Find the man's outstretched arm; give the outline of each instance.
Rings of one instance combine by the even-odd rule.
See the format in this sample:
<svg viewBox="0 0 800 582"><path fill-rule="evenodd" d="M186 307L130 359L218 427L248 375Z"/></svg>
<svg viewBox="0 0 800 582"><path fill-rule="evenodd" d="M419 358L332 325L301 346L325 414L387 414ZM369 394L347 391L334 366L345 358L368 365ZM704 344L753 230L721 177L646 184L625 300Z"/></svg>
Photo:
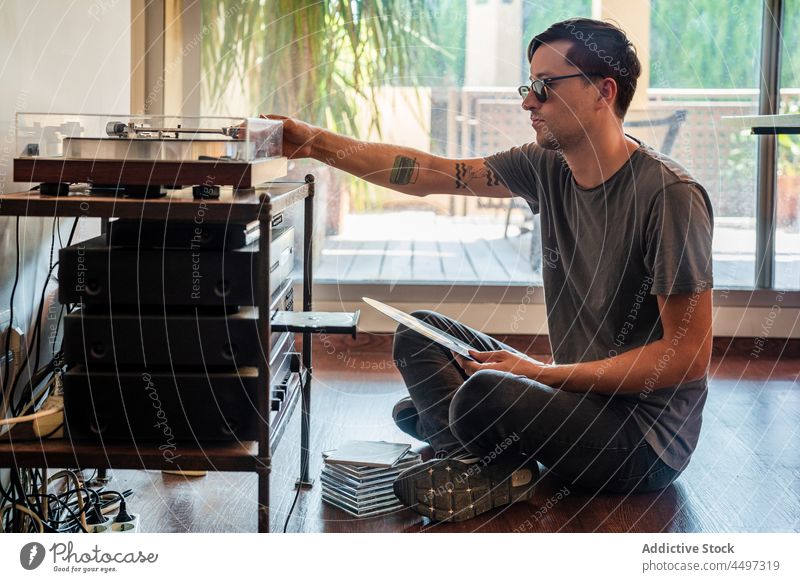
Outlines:
<svg viewBox="0 0 800 582"><path fill-rule="evenodd" d="M445 158L402 146L361 141L314 126L298 120L270 114L269 119L283 120L283 154L292 159L303 158L312 158L380 186L386 187L409 195L445 194L470 195L501 198L513 196L496 174L485 162L484 158L458 159Z"/></svg>

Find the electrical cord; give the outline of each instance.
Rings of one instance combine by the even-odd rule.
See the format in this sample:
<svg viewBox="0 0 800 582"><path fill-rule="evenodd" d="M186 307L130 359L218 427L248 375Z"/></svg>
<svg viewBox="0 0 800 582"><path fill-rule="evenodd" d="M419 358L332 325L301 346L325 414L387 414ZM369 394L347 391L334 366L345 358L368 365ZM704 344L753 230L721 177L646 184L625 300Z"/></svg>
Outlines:
<svg viewBox="0 0 800 582"><path fill-rule="evenodd" d="M64 423L62 422L55 427L49 432L46 434L38 436L20 438L16 437L14 438L14 442L20 443L39 442L39 443L52 437L64 428Z"/></svg>
<svg viewBox="0 0 800 582"><path fill-rule="evenodd" d="M57 235L59 242L59 247L63 249L63 243L60 230L61 226L60 218L57 218L58 222L57 223L57 230L56 228Z"/></svg>
<svg viewBox="0 0 800 582"><path fill-rule="evenodd" d="M42 519L35 513L26 507L15 503L4 506L0 511L0 531L5 532L4 519L6 513L13 509L13 510L21 512L31 518L38 528L40 533L46 533Z"/></svg>
<svg viewBox="0 0 800 582"><path fill-rule="evenodd" d="M58 262L53 263L56 233L58 231L59 244L63 247L60 230L60 223L56 217L51 234L48 274L43 287L31 340L24 362L17 369L12 380L9 358L11 334L7 332L4 344L6 363L3 373L1 417L4 421L9 409L16 416L32 407L36 409L41 398L46 398L50 383L34 397L34 390L46 376L55 370L55 361L60 359L60 350L43 369L39 368L41 348L36 344L35 364L26 384L22 386L24 394L31 394L30 403L26 405L26 398L15 398L18 385L29 362L33 346L41 330L41 323L47 286ZM40 486L43 476L39 470L24 469L12 471L8 489L0 483L0 498L4 502L0 512L0 528L8 532L9 520L14 531L22 531L22 516L30 517L42 532L45 521L40 516L47 516L50 497L46 492L47 484ZM14 302L20 278L20 217L16 216L15 225L15 275L10 298L10 319L13 326L14 319ZM59 497L52 498L69 512L82 531L86 531L86 514L82 495L77 493L77 504L81 511L77 516ZM75 218L69 235L68 244L72 243L80 218ZM42 486L45 491L44 495L26 494L30 489L41 490ZM39 438L47 438L62 429L63 423L49 434ZM0 426L19 423L19 419L9 422L1 422ZM63 306L56 327L57 335L63 313ZM29 416L38 418L47 414L43 412ZM75 485L79 483L76 477L72 474ZM51 349L55 352L55 338ZM70 477L62 472L56 475Z"/></svg>
<svg viewBox="0 0 800 582"><path fill-rule="evenodd" d="M84 486L78 489L68 489L58 494L50 493L28 493L28 499L36 501L42 499L52 506L53 512L50 516L47 504L34 512L45 522L45 526L54 532L68 532L76 530L81 522L81 513L88 515L92 511L100 510L100 514L96 516L101 518L103 514L112 512L120 505L120 501L132 494L131 488L121 493L114 491L97 491L91 488ZM69 514L69 519L61 519L60 510ZM52 478L57 479L68 475L55 474ZM82 510L79 501L83 501ZM76 501L69 501L74 496ZM61 524L68 524L64 529ZM86 500L82 500L85 493Z"/></svg>
<svg viewBox="0 0 800 582"><path fill-rule="evenodd" d="M9 405L12 409L12 415L18 415L20 402L15 403L16 389L19 381L30 360L31 352L36 345L36 353L34 370L38 370L40 358L40 342L36 343L41 327L41 319L43 314L44 302L48 284L54 270L58 263L53 264L53 258L55 243L54 229L51 233L50 255L48 272L43 286L31 340L27 348L25 358L19 367L15 366L16 372L9 391L7 390L10 367L6 366L4 382L4 391L8 392L7 396L8 400L4 410L8 410ZM17 267L15 277L15 285L12 290L11 305L11 318L13 323L13 302L19 275L19 226L17 223ZM6 340L6 355L8 352L10 334L8 334Z"/></svg>
<svg viewBox="0 0 800 582"><path fill-rule="evenodd" d="M287 533L288 526L299 497L302 487L301 483L298 483L296 492L292 503L286 517L283 528L283 533ZM303 473L303 467L301 462L301 477Z"/></svg>
<svg viewBox="0 0 800 582"><path fill-rule="evenodd" d="M47 479L47 483L43 486L45 490L39 493L46 493L47 485L57 479L62 477L66 477L72 480L76 490L81 490L80 481L74 472L67 470L63 470L54 474L54 475ZM84 531L88 531L88 525L86 521L85 509L83 502L83 498L79 496L78 499L78 506L80 510L79 516L81 525Z"/></svg>
<svg viewBox="0 0 800 582"><path fill-rule="evenodd" d="M56 342L63 318L65 307L66 306L62 305L59 311L59 315L56 324L50 348L52 356L55 361L56 358Z"/></svg>
<svg viewBox="0 0 800 582"><path fill-rule="evenodd" d="M26 469L12 473L11 483L12 487L11 496L0 510L0 531L27 532L33 529L24 521L28 517L40 532L63 533L89 532L92 524L101 523L105 515L113 512L119 508L120 512L126 498L134 493L131 489L120 491L101 489L96 490L86 485L75 471L67 470L59 471L45 481L43 471ZM66 479L69 486L59 493L51 493L47 491L50 485L60 479ZM31 491L26 494L22 491Z"/></svg>
<svg viewBox="0 0 800 582"><path fill-rule="evenodd" d="M4 417L12 401L10 400L11 396L8 385L9 381L11 364L9 360L9 356L11 332L10 326L6 334L4 347L5 365L4 369L2 390L3 394L2 403L2 408L0 411L0 416ZM17 215L16 220L15 234L16 240L16 266L14 282L12 286L10 301L10 322L13 327L14 315L14 301L20 273L20 246L19 235L20 217Z"/></svg>
<svg viewBox="0 0 800 582"><path fill-rule="evenodd" d="M50 395L50 390L54 387L56 376L52 373L60 370L57 365L61 357L61 352L59 352L44 366L40 369L36 371L23 388L25 393L30 393L31 397L27 405L22 408L19 413L22 414L27 413L31 408L38 410ZM38 386L43 385L37 390L34 388ZM46 378L46 383L42 385Z"/></svg>
<svg viewBox="0 0 800 582"><path fill-rule="evenodd" d="M55 233L58 227L58 217L54 217L51 233L51 239L48 266L49 265L48 277L45 281L39 311L39 316L40 320L43 310L43 303L49 279L55 267L53 261L55 246ZM40 340L36 345L36 357L34 363L34 370L39 370L41 343ZM54 344L56 339L58 328L53 336L53 346L52 351L54 351ZM60 316L57 325L58 326L60 323Z"/></svg>
<svg viewBox="0 0 800 582"><path fill-rule="evenodd" d="M76 217L73 223L67 243L67 247L71 245L76 230L77 224L78 226L79 217ZM70 305L66 305L66 310L68 314L73 312L75 308L74 304Z"/></svg>
<svg viewBox="0 0 800 582"><path fill-rule="evenodd" d="M24 360L18 368L9 390L8 386L10 371L10 366L6 365L4 372L3 393L3 411L11 408L13 417L21 414L20 406L26 400L24 396L29 390L23 390L22 398L17 399L16 391L19 380L23 377L23 373L29 362L34 345L36 346L36 354L34 362L34 371L39 369L41 346L37 339L40 333L45 298L48 284L59 261L53 262L55 246L55 231L56 226L55 219L51 238L49 265L48 273L43 286L34 327ZM19 264L20 259L19 230L19 216L16 220L16 267L15 280L12 290L10 305L10 315L13 323L13 308L16 289L18 284L20 271ZM80 217L76 217L71 228L67 244L72 244ZM55 341L61 322L61 313L58 320L53 342L53 350L55 350ZM8 354L10 345L10 334L6 334L5 353Z"/></svg>
<svg viewBox="0 0 800 582"><path fill-rule="evenodd" d="M298 481L297 488L293 501L289 509L283 528L283 533L287 533L288 526L299 497L302 487L302 482ZM305 396L305 387L301 385L300 387L301 393L301 412L306 409ZM305 466L302 461L303 457L301 450L301 464L300 479L302 479L306 472L306 464Z"/></svg>
<svg viewBox="0 0 800 582"><path fill-rule="evenodd" d="M46 417L64 411L61 409L51 409L49 410L41 410L32 414L15 417L4 419L0 419L0 426L8 426L35 420L37 419Z"/></svg>
<svg viewBox="0 0 800 582"><path fill-rule="evenodd" d="M51 239L48 265L52 266L53 262L53 258L55 246L56 231L58 226L58 217L55 215L51 229Z"/></svg>
<svg viewBox="0 0 800 582"><path fill-rule="evenodd" d="M44 517L43 521L48 529L52 530L52 533L70 533L81 528L80 518L68 503L61 499L61 496L50 493L45 495L39 494L29 494L28 497L36 499L40 498L48 500L49 505L45 505L46 510L37 513L40 519ZM69 514L69 519L61 519L61 510ZM60 528L61 524L67 524L65 528Z"/></svg>
<svg viewBox="0 0 800 582"><path fill-rule="evenodd" d="M22 471L14 471L11 473L10 486L11 484L10 493L11 497L7 502L10 506L19 505L23 505L28 509L32 511L36 508L31 507L24 492L29 489L31 485L35 485L38 475L38 470L31 470L27 469ZM20 513L16 511L11 514L12 527L13 531L22 531L21 526ZM4 529L7 531L8 527L3 520L0 520ZM5 498L7 492L3 492ZM3 515L9 511L7 509ZM30 479L31 483L27 483Z"/></svg>
<svg viewBox="0 0 800 582"><path fill-rule="evenodd" d="M42 291L33 334L30 345L27 351L25 363L18 370L13 381L12 393L24 369L27 364L31 350L41 324L41 316L43 312L43 305L48 283L56 266L60 263L58 261L53 263L55 239L54 234L51 234L50 256L48 273ZM19 282L20 270L20 252L19 229L20 216L16 216L15 238L16 256L15 262L16 266L15 275L10 301L10 319L13 325L14 301L17 287ZM7 389L10 378L10 367L7 363L4 370L3 389L5 401L3 410L8 410L6 405L12 402L11 395L7 394ZM67 244L71 246L80 217L76 217L72 225ZM4 352L7 358L10 348L10 334L6 334ZM37 353L35 369L38 369L39 355L39 350L37 345Z"/></svg>
<svg viewBox="0 0 800 582"><path fill-rule="evenodd" d="M76 217L71 228L70 234L67 242L67 246L71 246L72 242L78 223L80 217Z"/></svg>
<svg viewBox="0 0 800 582"><path fill-rule="evenodd" d="M43 286L33 330L30 342L23 361L17 369L17 372L10 388L13 415L19 414L20 407L26 399L26 394L22 393L18 399L16 393L18 383L29 363L31 354L36 346L36 352L34 370L37 370L40 353L40 344L36 343L41 329L41 323L44 307L44 303L48 284L53 271L57 267L59 263L58 260L49 270ZM18 404L12 404L16 400Z"/></svg>

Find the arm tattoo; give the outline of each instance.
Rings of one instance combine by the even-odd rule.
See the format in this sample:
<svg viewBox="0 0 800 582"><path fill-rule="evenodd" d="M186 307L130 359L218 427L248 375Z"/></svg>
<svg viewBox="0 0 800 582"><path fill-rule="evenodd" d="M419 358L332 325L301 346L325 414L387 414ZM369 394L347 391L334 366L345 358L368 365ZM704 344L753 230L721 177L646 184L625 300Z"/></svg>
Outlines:
<svg viewBox="0 0 800 582"><path fill-rule="evenodd" d="M501 185L500 180L495 171L484 162L484 168L477 171L463 162L457 162L455 175L456 189L466 189L470 180L485 178L488 187Z"/></svg>
<svg viewBox="0 0 800 582"><path fill-rule="evenodd" d="M391 184L404 185L416 182L418 176L419 166L415 158L411 158L401 155L397 155L394 161L389 180Z"/></svg>

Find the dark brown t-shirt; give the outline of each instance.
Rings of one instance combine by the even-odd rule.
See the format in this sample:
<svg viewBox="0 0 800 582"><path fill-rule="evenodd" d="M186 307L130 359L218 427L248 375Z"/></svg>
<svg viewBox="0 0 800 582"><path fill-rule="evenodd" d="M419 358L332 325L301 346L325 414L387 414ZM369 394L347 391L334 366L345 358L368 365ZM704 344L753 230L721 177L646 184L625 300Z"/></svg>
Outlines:
<svg viewBox="0 0 800 582"><path fill-rule="evenodd" d="M561 155L530 143L486 158L488 164L515 195L522 197L541 218L542 268L550 340L556 364L603 360L663 337L656 295L699 293L712 287L712 249L713 215L710 200L704 188L679 164L642 143L617 173L595 189L580 189ZM679 470L685 467L697 443L707 391L706 378L658 390L658 369L638 393L609 397L628 408L645 434L647 441L668 465Z"/></svg>

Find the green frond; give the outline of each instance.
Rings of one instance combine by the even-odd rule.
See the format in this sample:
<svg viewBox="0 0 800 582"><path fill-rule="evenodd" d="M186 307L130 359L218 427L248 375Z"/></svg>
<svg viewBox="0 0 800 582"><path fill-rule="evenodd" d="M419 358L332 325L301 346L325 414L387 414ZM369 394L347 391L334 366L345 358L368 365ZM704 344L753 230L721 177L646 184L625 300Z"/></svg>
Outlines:
<svg viewBox="0 0 800 582"><path fill-rule="evenodd" d="M323 124L337 131L354 131L358 105L367 102L372 109L372 124L379 129L379 113L374 97L377 87L394 84L413 85L419 72L415 66L421 47L445 59L452 58L451 54L432 39L431 3L426 0L275 0L264 2L239 2L232 0L203 0L202 13L207 32L202 40L204 100L211 108L221 112L226 106L225 100L238 93L243 95L252 112L273 112L298 116L312 123Z"/></svg>

